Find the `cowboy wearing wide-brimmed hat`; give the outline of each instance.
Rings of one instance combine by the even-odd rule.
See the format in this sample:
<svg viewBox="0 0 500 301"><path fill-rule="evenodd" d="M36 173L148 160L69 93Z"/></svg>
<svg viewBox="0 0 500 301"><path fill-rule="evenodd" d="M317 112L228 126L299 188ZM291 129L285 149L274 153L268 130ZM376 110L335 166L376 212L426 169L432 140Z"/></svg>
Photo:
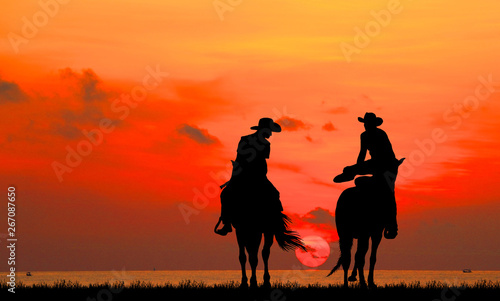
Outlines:
<svg viewBox="0 0 500 301"><path fill-rule="evenodd" d="M281 132L281 126L277 123L272 120L274 119L268 118L261 118L257 126L253 126L249 129L256 130L262 130L274 132Z"/></svg>
<svg viewBox="0 0 500 301"><path fill-rule="evenodd" d="M379 178L386 179L380 183L387 184L392 192L388 195L394 199L394 183L397 172L399 166L403 160L397 160L393 150L392 145L385 131L377 127L383 124L383 119L368 111L363 118L358 116L358 121L364 124L365 130L361 135L361 148L357 160L357 164L344 168L344 172L334 178L334 182L339 183L353 180L356 175L364 175L371 174ZM397 234L396 207L395 198L391 208L391 216L387 226L385 234L386 238L394 238ZM367 151L370 153L371 159L365 161Z"/></svg>
<svg viewBox="0 0 500 301"><path fill-rule="evenodd" d="M376 114L368 112L366 112L364 118L360 117L358 117L358 121L362 123L368 124L372 124L375 126L379 126L383 123L383 119L379 117L376 116Z"/></svg>
<svg viewBox="0 0 500 301"><path fill-rule="evenodd" d="M262 211L280 212L283 210L279 197L279 192L267 178L267 165L266 160L270 155L270 142L266 139L269 139L273 132L281 132L281 128L279 124L275 122L270 118L261 118L257 126L252 126L251 129L257 131L249 135L241 137L237 151L237 156L233 164L233 169L231 179L225 184L220 187L224 189L221 194L221 216L216 226L215 231L217 234L224 235L232 231L231 223L234 221L234 208L251 199L255 202L259 202L267 208L262 208ZM223 228L216 229L222 220L224 224Z"/></svg>

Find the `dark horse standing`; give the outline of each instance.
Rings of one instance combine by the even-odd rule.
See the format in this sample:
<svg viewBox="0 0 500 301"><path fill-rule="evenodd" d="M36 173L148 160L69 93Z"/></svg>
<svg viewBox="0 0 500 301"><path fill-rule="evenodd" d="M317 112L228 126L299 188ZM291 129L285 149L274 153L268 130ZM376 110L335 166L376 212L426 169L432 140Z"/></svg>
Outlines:
<svg viewBox="0 0 500 301"><path fill-rule="evenodd" d="M246 250L252 271L250 282L251 287L257 287L256 270L258 262L258 252L263 235L264 237L264 244L262 252L262 256L264 263L264 286L270 286L270 278L268 266L268 261L271 247L275 237L279 246L286 251L294 249L298 247L306 250L305 246L297 233L288 229L290 219L282 213L283 209L279 197L279 192L267 178L267 165L266 161L270 155L270 143L267 139L275 132L281 132L281 127L270 118L261 118L258 126L250 127L257 132L242 137L238 145L236 160L233 163L233 171L230 181L222 186L223 190L221 194L221 217L215 228L216 234L225 235L233 230L231 225L235 227L239 250L239 259L242 271L241 287L247 287L246 264L247 257L245 251ZM222 229L216 229L221 221L225 224Z"/></svg>
<svg viewBox="0 0 500 301"><path fill-rule="evenodd" d="M351 250L354 238L358 238L358 247L355 256L355 266L353 270L353 277L359 269L360 285L366 286L363 270L365 262L365 256L368 250L370 238L372 242L370 261L370 268L368 281L370 286L374 286L373 273L376 260L377 249L381 241L384 228L384 219L380 217L382 213L377 203L378 200L367 192L357 187L350 187L343 191L338 200L335 215L341 255L336 265L328 275L329 276L334 272L342 265L344 272L344 286L348 287L348 273L351 260ZM349 280L355 280L352 276Z"/></svg>
<svg viewBox="0 0 500 301"><path fill-rule="evenodd" d="M334 178L334 182L339 183L353 180L356 175L374 175L360 177L355 180L356 187L347 188L340 196L336 208L336 225L339 238L339 243L341 254L337 264L332 270L328 276L334 272L342 265L344 272L344 286L348 287L348 280L355 281L357 272L359 272L361 286L366 286L363 269L370 239L372 243L368 281L369 287L375 287L373 279L374 268L376 261L377 250L383 236L388 239L394 239L397 235L396 203L394 189L398 168L405 159L397 160L387 133L378 127L383 123L383 119L368 111L363 118L359 117L358 121L364 124L365 131L361 135L361 146L356 165L345 167L342 173ZM349 267L351 259L351 250L354 238L358 238L358 247L355 257L355 264L351 277L347 277ZM366 153L370 153L371 158L365 161Z"/></svg>
<svg viewBox="0 0 500 301"><path fill-rule="evenodd" d="M359 279L361 287L366 287L366 283L363 270L365 263L365 257L371 240L371 250L368 280L368 287L376 288L374 281L374 269L376 261L377 250L387 225L387 220L391 218L390 208L392 200L390 195L394 191L387 191L387 181L392 182L392 190L394 186L395 174L387 174L387 177L368 176L358 177L355 182L356 186L345 189L341 194L338 200L335 213L336 226L339 238L340 256L336 265L327 276L329 276L333 273L342 265L344 272L344 287L348 287L348 281L356 281L356 276L359 271ZM357 250L355 256L355 262L352 274L349 278L348 273L351 260L351 249L355 238L358 238ZM398 161L398 166L402 163L404 159Z"/></svg>

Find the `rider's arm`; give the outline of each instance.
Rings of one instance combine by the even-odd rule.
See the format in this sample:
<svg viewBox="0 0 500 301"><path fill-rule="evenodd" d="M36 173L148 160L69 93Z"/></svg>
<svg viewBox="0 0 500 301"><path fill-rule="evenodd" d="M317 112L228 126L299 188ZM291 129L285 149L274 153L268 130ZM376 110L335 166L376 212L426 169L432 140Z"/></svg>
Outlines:
<svg viewBox="0 0 500 301"><path fill-rule="evenodd" d="M269 159L270 155L270 144L266 144L263 153L264 151L264 157L267 159Z"/></svg>
<svg viewBox="0 0 500 301"><path fill-rule="evenodd" d="M358 164L364 162L365 160L366 154L368 149L367 149L365 140L362 134L361 136L361 146L360 151L358 156L357 161Z"/></svg>

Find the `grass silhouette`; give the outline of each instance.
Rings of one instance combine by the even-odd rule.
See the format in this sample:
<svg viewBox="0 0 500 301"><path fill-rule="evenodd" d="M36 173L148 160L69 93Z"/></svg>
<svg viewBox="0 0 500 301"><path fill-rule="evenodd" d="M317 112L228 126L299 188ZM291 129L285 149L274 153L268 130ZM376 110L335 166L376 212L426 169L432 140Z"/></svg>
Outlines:
<svg viewBox="0 0 500 301"><path fill-rule="evenodd" d="M437 281L428 282L424 284L417 282L407 283L403 282L381 286L376 289L367 289L354 285L348 289L344 289L340 283L326 286L318 284L300 285L295 282L274 282L270 288L246 289L239 289L239 282L228 282L212 285L208 285L203 282L185 280L177 284L166 283L160 284L154 284L150 282L134 281L127 285L123 282L106 283L83 285L77 282L61 280L51 284L45 283L29 285L17 282L15 300L40 300L46 298L52 300L95 300L99 301L124 300L213 300L221 301L226 300L266 300L270 301L317 300L405 300L440 301L454 300L458 301L473 300L500 300L500 281L479 281L472 284L466 284L452 285ZM8 287L6 283L0 283L0 295L14 295L7 291Z"/></svg>

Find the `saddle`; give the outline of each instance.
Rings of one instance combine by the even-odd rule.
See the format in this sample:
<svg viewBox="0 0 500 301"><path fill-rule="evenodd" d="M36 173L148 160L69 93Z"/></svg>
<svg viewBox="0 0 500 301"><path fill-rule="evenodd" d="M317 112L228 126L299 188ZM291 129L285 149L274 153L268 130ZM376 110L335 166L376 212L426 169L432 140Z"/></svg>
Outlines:
<svg viewBox="0 0 500 301"><path fill-rule="evenodd" d="M356 178L354 182L356 187L361 188L366 188L375 186L375 179L371 176L362 176L357 178Z"/></svg>

